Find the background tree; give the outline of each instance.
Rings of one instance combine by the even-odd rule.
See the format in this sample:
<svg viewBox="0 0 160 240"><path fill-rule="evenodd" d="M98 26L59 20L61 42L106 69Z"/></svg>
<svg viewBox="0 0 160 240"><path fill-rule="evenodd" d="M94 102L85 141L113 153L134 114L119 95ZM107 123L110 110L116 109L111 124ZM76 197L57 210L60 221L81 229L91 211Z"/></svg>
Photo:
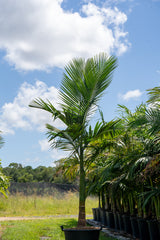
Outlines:
<svg viewBox="0 0 160 240"><path fill-rule="evenodd" d="M3 195L7 196L8 191L7 190L9 186L9 178L3 174L1 164L1 159L0 162L0 191ZM0 148L3 146L4 142L4 141L1 135L0 136Z"/></svg>
<svg viewBox="0 0 160 240"><path fill-rule="evenodd" d="M3 168L2 170L5 175L9 177L11 182L53 182L54 180L55 174L56 176L55 168L53 167L38 166L38 167L34 169L30 166L25 166L24 168L21 164L17 163L10 163L9 166Z"/></svg>

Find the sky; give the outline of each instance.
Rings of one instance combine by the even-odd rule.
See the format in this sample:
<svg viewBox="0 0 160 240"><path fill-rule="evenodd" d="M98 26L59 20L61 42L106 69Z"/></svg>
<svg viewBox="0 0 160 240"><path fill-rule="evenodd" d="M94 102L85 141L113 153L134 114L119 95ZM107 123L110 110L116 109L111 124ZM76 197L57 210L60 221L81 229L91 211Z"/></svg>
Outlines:
<svg viewBox="0 0 160 240"><path fill-rule="evenodd" d="M47 142L45 124L53 122L51 116L47 113L38 109L29 108L28 105L35 98L40 97L45 100L49 99L56 107L58 91L63 75L65 65L74 58L82 57L86 59L102 52L117 56L118 60L118 66L114 73L112 81L100 103L100 107L103 112L105 121L109 121L118 116L118 104L126 105L132 111L139 105L146 102L147 98L147 89L160 85L160 0L71 0L0 0L0 130L5 142L4 146L0 150L0 157L3 168L14 162L21 163L24 167L29 165L34 168L38 166L54 166L54 161L67 156L67 153L50 148ZM61 128L61 122L55 121L54 126ZM96 122L100 119L97 113L93 118Z"/></svg>

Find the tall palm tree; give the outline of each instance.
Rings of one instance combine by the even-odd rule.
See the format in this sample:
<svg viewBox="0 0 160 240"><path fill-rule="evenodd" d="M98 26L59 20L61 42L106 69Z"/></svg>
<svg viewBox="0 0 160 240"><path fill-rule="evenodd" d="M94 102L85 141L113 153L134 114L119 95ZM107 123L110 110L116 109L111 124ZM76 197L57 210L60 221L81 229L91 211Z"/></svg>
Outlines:
<svg viewBox="0 0 160 240"><path fill-rule="evenodd" d="M60 108L58 109L49 101L45 101L39 98L33 101L29 106L42 109L51 113L53 117L53 120L60 119L64 123L65 127L64 129L58 129L50 124L46 124L48 131L48 137L51 147L71 151L71 155L75 157L79 164L80 173L79 196L79 209L78 226L86 226L85 213L85 201L86 197L85 182L85 157L86 151L91 141L96 138L103 135L108 129L108 125L104 123L100 126L96 125L94 130L89 126L89 122L94 113L97 109L98 103L104 92L111 82L112 78L112 74L117 65L117 60L114 56L109 57L105 54L100 54L87 60L80 58L74 59L65 67L65 71L59 93L60 102L59 103Z"/></svg>

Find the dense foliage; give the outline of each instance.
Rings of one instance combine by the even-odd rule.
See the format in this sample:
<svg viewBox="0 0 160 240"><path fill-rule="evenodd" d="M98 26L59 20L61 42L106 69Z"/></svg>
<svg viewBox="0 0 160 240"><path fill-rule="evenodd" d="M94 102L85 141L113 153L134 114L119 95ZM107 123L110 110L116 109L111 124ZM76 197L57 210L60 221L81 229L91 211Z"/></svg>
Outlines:
<svg viewBox="0 0 160 240"><path fill-rule="evenodd" d="M159 122L160 116L160 103L159 105L160 88L156 88L149 90L150 98L146 104L142 104L136 108L134 112L131 112L126 106L119 106L120 117L118 117L119 123L117 126L117 130L112 139L101 139L99 144L95 143L95 149L98 149L99 153L96 158L96 164L94 168L92 168L88 176L89 180L88 185L88 194L91 193L99 194L100 198L100 207L110 211L123 213L133 215L137 215L144 218L153 218L160 219L160 126ZM112 143L112 145L105 146L105 142Z"/></svg>
<svg viewBox="0 0 160 240"><path fill-rule="evenodd" d="M3 174L1 166L1 159L0 162L0 193L4 195L5 196L7 196L8 191L7 190L9 186L9 178L4 174ZM0 148L3 146L4 142L3 138L0 134Z"/></svg>

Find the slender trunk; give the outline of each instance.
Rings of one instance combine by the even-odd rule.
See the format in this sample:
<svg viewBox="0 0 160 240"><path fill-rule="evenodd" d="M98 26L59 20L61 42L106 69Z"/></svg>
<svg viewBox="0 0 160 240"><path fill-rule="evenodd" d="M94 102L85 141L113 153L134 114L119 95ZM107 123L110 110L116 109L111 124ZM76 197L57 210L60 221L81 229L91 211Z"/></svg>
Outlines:
<svg viewBox="0 0 160 240"><path fill-rule="evenodd" d="M86 191L85 193L85 174L83 162L83 154L81 154L80 161L80 176L79 193L79 210L78 223L78 227L85 226L86 226L86 222L85 209Z"/></svg>

